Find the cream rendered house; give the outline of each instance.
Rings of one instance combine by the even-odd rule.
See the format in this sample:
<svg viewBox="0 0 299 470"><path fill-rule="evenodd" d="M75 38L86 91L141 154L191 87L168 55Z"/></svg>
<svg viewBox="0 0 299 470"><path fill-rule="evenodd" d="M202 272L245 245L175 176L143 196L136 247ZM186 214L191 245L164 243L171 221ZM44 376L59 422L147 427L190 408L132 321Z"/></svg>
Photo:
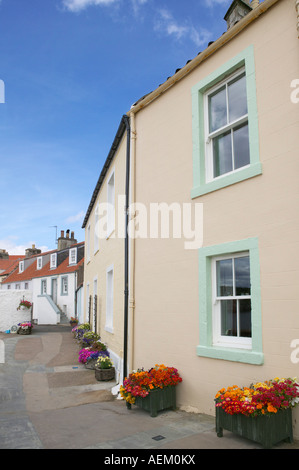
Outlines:
<svg viewBox="0 0 299 470"><path fill-rule="evenodd" d="M177 390L177 403L182 409L214 415L214 397L219 389L233 385L245 386L276 377L299 377L299 308L298 295L299 273L298 175L299 121L299 9L298 0L270 0L246 2L234 0L226 16L228 30L160 86L140 100L129 110L130 128L127 133L123 125L123 137L95 192L84 223L90 254L85 266L86 299L97 293L99 297L98 330L108 346L121 358L124 353L126 371L161 363L176 367L184 380ZM113 170L118 194L128 194L130 205L128 223L130 230L127 253L122 239L100 240L98 252L94 247L95 208L99 201L107 201L107 186ZM294 412L294 438L299 438L299 409ZM113 266L113 295L109 288L109 268ZM123 273L128 273L128 299L124 295L126 284ZM113 322L108 322L111 300L113 298ZM125 173L129 154L130 174ZM126 149L125 133L130 140ZM157 225L157 213L163 218ZM123 300L128 300L128 311ZM125 188L126 177L130 185Z"/></svg>
<svg viewBox="0 0 299 470"><path fill-rule="evenodd" d="M124 350L124 287L125 277L124 273L125 229L125 180L127 160L127 125L128 120L125 115L121 121L111 148L91 199L83 224L86 235L85 241L86 253L84 272L84 303L85 321L90 322L92 329L100 335L102 341L106 343L117 372L118 381L122 373Z"/></svg>
<svg viewBox="0 0 299 470"><path fill-rule="evenodd" d="M214 415L214 395L221 388L236 384L242 386L276 377L299 376L299 307L298 296L299 274L299 227L298 223L299 195L298 175L299 121L299 72L298 3L293 0L266 0L252 3L252 10L205 50L152 93L141 100L130 110L131 125L136 137L132 143L132 184L135 200L149 208L153 202L191 206L191 214L195 214L195 206L200 203L203 210L202 246L186 249L186 237L135 238L131 243L131 304L136 306L129 311L134 335L129 347L134 353L130 368L149 367L158 362L177 367L184 381L178 388L178 405L187 410ZM299 410L295 409L294 436L299 437Z"/></svg>

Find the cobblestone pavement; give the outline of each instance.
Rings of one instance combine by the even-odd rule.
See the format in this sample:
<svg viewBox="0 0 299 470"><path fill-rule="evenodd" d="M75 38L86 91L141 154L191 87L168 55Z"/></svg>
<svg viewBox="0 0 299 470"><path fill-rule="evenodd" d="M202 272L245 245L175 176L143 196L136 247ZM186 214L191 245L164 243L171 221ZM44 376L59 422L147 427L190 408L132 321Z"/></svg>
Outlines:
<svg viewBox="0 0 299 470"><path fill-rule="evenodd" d="M78 362L78 347L68 325L56 326L35 326L32 335L22 336L15 334L0 334L0 340L4 341L5 349L5 361L0 366L0 449L101 449L111 453L118 449L153 450L165 451L216 449L261 449L260 445L224 431L224 435L221 439L216 436L214 418L206 415L187 413L179 410L162 412L154 419L148 413L136 407L128 410L123 401L116 398L111 392L116 382L98 382L95 378L94 371L87 369ZM273 449L299 449L299 442L281 443Z"/></svg>

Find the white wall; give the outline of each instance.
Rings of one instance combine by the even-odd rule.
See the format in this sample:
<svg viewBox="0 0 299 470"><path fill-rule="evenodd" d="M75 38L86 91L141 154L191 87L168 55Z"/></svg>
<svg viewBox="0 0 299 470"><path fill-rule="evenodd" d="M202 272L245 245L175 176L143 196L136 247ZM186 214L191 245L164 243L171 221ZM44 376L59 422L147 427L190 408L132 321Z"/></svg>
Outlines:
<svg viewBox="0 0 299 470"><path fill-rule="evenodd" d="M18 305L19 307L20 300L27 300L32 302L32 293L27 290L0 290L0 331L3 332L10 329L14 325L16 325L21 322L30 321L31 319L31 310L17 310Z"/></svg>
<svg viewBox="0 0 299 470"><path fill-rule="evenodd" d="M69 273L51 277L37 278L33 279L33 299L35 307L34 310L34 319L36 319L38 324L56 324L60 322L60 318L47 298L41 295L41 284L42 280L45 280L47 285L46 294L52 297L52 279L57 279L57 300L56 304L68 317L75 316L75 273ZM68 276L68 295L62 295L62 277Z"/></svg>

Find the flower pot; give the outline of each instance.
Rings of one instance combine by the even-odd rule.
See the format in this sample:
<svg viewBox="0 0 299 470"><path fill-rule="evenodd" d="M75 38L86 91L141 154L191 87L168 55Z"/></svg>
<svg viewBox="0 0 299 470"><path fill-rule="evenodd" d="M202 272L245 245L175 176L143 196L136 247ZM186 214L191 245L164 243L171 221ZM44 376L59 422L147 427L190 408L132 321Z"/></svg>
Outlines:
<svg viewBox="0 0 299 470"><path fill-rule="evenodd" d="M25 335L30 335L32 332L32 328L30 327L26 328L19 328L17 332L18 334Z"/></svg>
<svg viewBox="0 0 299 470"><path fill-rule="evenodd" d="M293 442L292 419L292 408L281 410L276 413L256 416L246 416L242 414L235 414L231 415L226 413L222 408L216 406L216 431L218 437L223 437L223 429L230 431L235 434L261 444L265 448L270 448L274 445L282 441Z"/></svg>
<svg viewBox="0 0 299 470"><path fill-rule="evenodd" d="M113 380L115 377L115 368L114 367L107 369L103 369L95 368L95 376L96 380L101 381L106 381Z"/></svg>
<svg viewBox="0 0 299 470"><path fill-rule="evenodd" d="M136 397L135 401L135 405L149 412L150 412L151 417L156 417L158 414L158 412L167 409L176 410L176 386L170 386L161 389L157 389L150 391L146 397ZM131 410L131 404L127 402L127 408Z"/></svg>

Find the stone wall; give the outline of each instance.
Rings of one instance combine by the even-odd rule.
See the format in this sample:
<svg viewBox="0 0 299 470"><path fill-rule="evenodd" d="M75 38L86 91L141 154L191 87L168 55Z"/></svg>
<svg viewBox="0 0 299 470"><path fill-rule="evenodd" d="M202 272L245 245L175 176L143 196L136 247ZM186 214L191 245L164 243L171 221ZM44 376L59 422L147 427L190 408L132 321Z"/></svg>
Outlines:
<svg viewBox="0 0 299 470"><path fill-rule="evenodd" d="M32 293L27 290L0 290L0 332L4 332L9 329L14 325L16 325L21 322L30 321L31 319L31 309L27 310L16 310L19 304L22 299L32 302Z"/></svg>

